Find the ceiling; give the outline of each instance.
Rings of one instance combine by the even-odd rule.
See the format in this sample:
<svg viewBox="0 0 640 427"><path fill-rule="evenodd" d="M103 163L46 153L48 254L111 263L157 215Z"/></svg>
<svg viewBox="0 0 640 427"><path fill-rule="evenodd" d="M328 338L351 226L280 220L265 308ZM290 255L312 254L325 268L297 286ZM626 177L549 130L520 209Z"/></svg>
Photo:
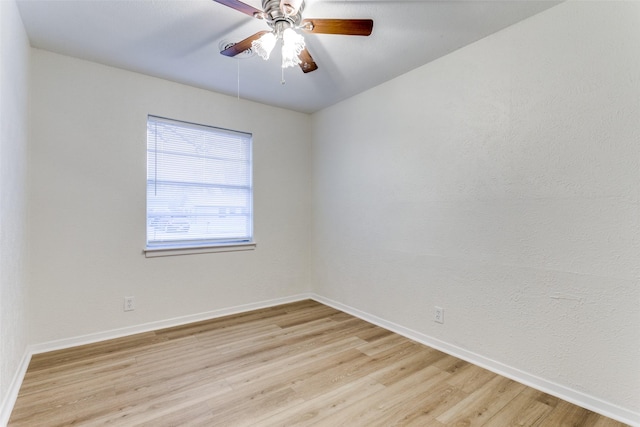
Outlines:
<svg viewBox="0 0 640 427"><path fill-rule="evenodd" d="M258 56L239 59L220 55L221 43L239 41L267 27L266 23L210 0L18 0L18 5L31 45L43 49L267 104L307 113L317 111L404 73L555 5L556 1L503 0L493 1L472 0L408 1L378 0L307 0L303 18L369 18L374 20L373 34L369 37L314 34L304 34L308 50L320 69L305 75L298 67L284 69L284 85L278 55L265 62ZM262 10L260 0L245 0L246 4Z"/></svg>

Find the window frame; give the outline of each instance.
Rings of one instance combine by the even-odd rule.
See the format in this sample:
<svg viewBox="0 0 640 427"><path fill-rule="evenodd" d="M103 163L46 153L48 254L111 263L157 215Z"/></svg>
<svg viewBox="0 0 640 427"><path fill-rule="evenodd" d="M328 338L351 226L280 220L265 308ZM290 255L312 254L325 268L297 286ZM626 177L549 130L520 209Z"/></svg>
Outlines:
<svg viewBox="0 0 640 427"><path fill-rule="evenodd" d="M145 245L143 251L146 257L157 257L177 255L238 251L254 250L256 246L254 228L253 185L253 135L247 132L237 131L214 126L167 118L160 116L148 114L146 122L146 154L145 158L147 167L146 175L145 194ZM150 160L155 163L159 152L157 148L150 150L150 139L149 127L152 122L163 123L180 127L202 130L209 130L215 134L217 130L222 138L224 134L230 135L245 136L245 141L249 144L248 151L248 170L243 170L244 173L248 173L248 195L249 199L248 206L249 234L247 239L239 238L215 238L210 240L202 239L184 239L166 240L163 244L161 239L155 242L149 237L150 223L150 209L149 186L152 181L156 186L161 180L156 177L150 181ZM213 184L201 181L199 188L208 188ZM188 180L184 185L194 185ZM156 156L151 160L150 155ZM166 216L171 217L172 212ZM202 156L203 160L208 156Z"/></svg>

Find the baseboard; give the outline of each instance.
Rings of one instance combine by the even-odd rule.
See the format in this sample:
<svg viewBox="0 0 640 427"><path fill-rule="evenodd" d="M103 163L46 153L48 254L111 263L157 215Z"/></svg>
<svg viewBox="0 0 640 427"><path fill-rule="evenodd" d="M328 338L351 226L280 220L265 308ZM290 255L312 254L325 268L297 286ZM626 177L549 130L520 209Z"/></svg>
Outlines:
<svg viewBox="0 0 640 427"><path fill-rule="evenodd" d="M632 426L640 427L640 413L634 412L594 397L528 373L494 360L437 339L394 323L355 308L316 294L312 294L311 299L350 314L354 316L446 353L528 386L605 416Z"/></svg>
<svg viewBox="0 0 640 427"><path fill-rule="evenodd" d="M236 306L190 315L184 316L127 327L58 340L46 342L30 346L30 354L36 354L78 346L132 335L197 322L245 312L313 298L311 293L304 293L287 297L279 298L253 303Z"/></svg>
<svg viewBox="0 0 640 427"><path fill-rule="evenodd" d="M5 426L8 424L12 410L16 401L22 383L31 359L31 354L28 348L24 354L18 369L15 373L8 390L0 406L0 426Z"/></svg>
<svg viewBox="0 0 640 427"><path fill-rule="evenodd" d="M280 305L313 298L311 293L303 293L296 295L225 308L201 313L137 325L133 326L64 339L51 341L28 346L20 366L14 377L8 392L0 407L0 426L7 425L22 383L32 356L36 354L68 348L127 336L196 322Z"/></svg>
<svg viewBox="0 0 640 427"><path fill-rule="evenodd" d="M132 326L128 327L64 339L51 341L28 346L19 368L15 374L13 380L0 408L0 426L6 426L9 420L32 355L52 351L118 338L145 332L197 322L250 311L308 299L313 296L309 292L286 297L273 299L190 315Z"/></svg>
<svg viewBox="0 0 640 427"><path fill-rule="evenodd" d="M311 299L342 311L426 345L444 352L531 387L608 417L630 425L640 427L640 414L533 375L491 359L386 320L355 308L313 293L304 293L297 295L247 304L154 322L66 339L52 341L29 346L0 408L0 427L7 424L32 355L131 335L211 319L303 300Z"/></svg>

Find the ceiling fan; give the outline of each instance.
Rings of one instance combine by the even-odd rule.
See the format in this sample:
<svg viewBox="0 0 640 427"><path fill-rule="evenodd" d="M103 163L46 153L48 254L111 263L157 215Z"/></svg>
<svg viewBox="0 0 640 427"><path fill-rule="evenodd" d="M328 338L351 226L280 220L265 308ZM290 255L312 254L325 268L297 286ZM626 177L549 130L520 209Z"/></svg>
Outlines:
<svg viewBox="0 0 640 427"><path fill-rule="evenodd" d="M262 11L237 0L213 0L219 3L258 19L265 20L272 31L261 31L237 43L225 46L221 53L226 56L233 57L250 49L254 51L264 59L268 59L278 40L282 40L282 68L291 67L299 65L304 73L315 71L318 67L306 48L303 36L295 31L300 30L308 33L369 36L373 28L373 21L369 19L301 19L305 4L304 0L262 0Z"/></svg>

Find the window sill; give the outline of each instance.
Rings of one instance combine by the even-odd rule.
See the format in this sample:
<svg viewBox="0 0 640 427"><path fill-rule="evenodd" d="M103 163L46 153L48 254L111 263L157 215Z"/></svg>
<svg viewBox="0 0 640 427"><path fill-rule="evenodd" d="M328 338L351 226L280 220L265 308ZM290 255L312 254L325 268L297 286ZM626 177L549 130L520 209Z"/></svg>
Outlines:
<svg viewBox="0 0 640 427"><path fill-rule="evenodd" d="M146 258L183 255L208 253L225 252L246 251L253 250L257 247L255 242L248 243L244 243L226 244L207 246L194 247L176 248L148 248L143 251Z"/></svg>

